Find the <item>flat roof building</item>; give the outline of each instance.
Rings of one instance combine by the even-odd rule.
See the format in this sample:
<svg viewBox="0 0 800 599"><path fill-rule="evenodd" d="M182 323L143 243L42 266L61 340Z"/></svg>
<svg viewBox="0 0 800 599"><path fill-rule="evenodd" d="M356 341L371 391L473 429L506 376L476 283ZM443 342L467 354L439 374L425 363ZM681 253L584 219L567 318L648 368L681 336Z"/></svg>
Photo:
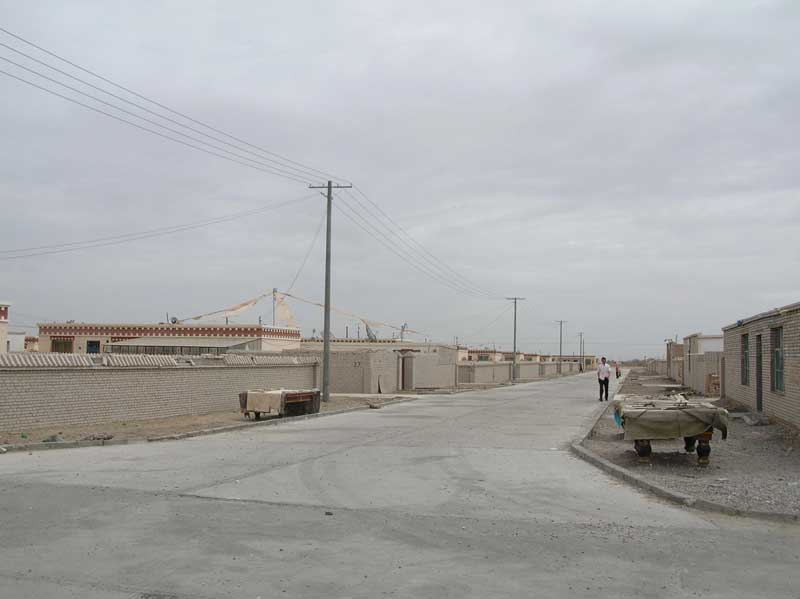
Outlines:
<svg viewBox="0 0 800 599"><path fill-rule="evenodd" d="M266 326L257 324L205 325L161 324L122 324L66 322L39 324L39 351L59 353L118 353L181 354L184 350L190 355L225 353L229 350L260 351L273 351L278 352L299 347L301 338L300 329Z"/></svg>
<svg viewBox="0 0 800 599"><path fill-rule="evenodd" d="M9 308L11 304L7 302L0 302L0 353L6 353L10 351L8 339L8 330Z"/></svg>
<svg viewBox="0 0 800 599"><path fill-rule="evenodd" d="M751 410L800 427L800 301L740 320L723 328L724 340L724 372L722 395L746 406Z"/></svg>

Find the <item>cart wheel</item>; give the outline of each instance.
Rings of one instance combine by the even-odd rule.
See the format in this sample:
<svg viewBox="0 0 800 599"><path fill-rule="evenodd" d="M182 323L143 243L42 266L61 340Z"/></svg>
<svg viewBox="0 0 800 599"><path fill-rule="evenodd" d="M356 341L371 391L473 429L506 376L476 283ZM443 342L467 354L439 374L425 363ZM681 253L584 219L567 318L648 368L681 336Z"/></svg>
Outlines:
<svg viewBox="0 0 800 599"><path fill-rule="evenodd" d="M649 440L634 440L634 447L636 452L639 457L639 461L643 463L649 463L650 456L652 452L652 448Z"/></svg>
<svg viewBox="0 0 800 599"><path fill-rule="evenodd" d="M701 440L697 446L698 464L702 466L707 466L709 463L709 457L711 452L711 448L709 442Z"/></svg>
<svg viewBox="0 0 800 599"><path fill-rule="evenodd" d="M685 444L685 449L686 453L693 453L695 450L696 443L696 439L692 437L686 437L684 438Z"/></svg>
<svg viewBox="0 0 800 599"><path fill-rule="evenodd" d="M253 415L255 420L260 420L261 416L261 412L254 412Z"/></svg>

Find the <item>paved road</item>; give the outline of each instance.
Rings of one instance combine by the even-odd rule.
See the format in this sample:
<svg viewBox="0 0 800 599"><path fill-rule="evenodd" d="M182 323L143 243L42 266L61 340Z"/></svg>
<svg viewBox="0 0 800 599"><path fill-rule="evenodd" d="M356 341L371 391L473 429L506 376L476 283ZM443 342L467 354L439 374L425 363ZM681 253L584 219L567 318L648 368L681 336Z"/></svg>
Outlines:
<svg viewBox="0 0 800 599"><path fill-rule="evenodd" d="M572 456L566 447L597 406L593 374L490 391L428 398L388 407L175 442L0 455L0 597L12 599L61 597L88 598L424 597L447 598L482 597L800 597L800 528L698 513L671 506L619 483Z"/></svg>

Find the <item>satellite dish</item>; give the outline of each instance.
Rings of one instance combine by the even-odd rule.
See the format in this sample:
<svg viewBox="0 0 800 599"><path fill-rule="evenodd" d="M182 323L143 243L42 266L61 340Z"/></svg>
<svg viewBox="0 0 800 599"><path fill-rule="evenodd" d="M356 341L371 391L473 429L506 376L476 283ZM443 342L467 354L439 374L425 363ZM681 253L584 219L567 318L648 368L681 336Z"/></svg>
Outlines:
<svg viewBox="0 0 800 599"><path fill-rule="evenodd" d="M173 324L178 324L179 321L178 318L173 316L173 317L170 318L170 322Z"/></svg>

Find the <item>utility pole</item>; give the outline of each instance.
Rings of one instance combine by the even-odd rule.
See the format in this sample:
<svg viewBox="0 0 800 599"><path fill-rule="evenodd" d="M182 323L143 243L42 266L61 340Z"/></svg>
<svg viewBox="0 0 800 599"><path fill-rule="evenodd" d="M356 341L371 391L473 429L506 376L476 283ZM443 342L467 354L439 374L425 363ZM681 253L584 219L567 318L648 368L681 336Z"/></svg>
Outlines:
<svg viewBox="0 0 800 599"><path fill-rule="evenodd" d="M563 337L563 324L568 321L561 320L555 321L555 322L559 323L559 354L558 373L560 374L562 372L562 368L561 361L562 363Z"/></svg>
<svg viewBox="0 0 800 599"><path fill-rule="evenodd" d="M330 297L331 271L331 239L332 209L333 189L347 188L351 188L353 185L335 185L329 180L325 186L316 186L310 185L309 189L327 189L327 214L326 237L326 253L325 276L324 323L323 365L322 382L322 401L328 402L330 398Z"/></svg>
<svg viewBox="0 0 800 599"><path fill-rule="evenodd" d="M580 338L580 344L579 349L581 364L579 371L583 372L585 366L584 353L583 337L584 333L580 332L579 334Z"/></svg>
<svg viewBox="0 0 800 599"><path fill-rule="evenodd" d="M273 328L276 324L276 310L277 292L277 288L273 288L272 293L272 322Z"/></svg>
<svg viewBox="0 0 800 599"><path fill-rule="evenodd" d="M514 302L513 337L513 341L512 374L511 378L512 382L516 379L517 351L517 302L520 301L525 300L525 298L513 296L515 297L507 297L506 299Z"/></svg>

